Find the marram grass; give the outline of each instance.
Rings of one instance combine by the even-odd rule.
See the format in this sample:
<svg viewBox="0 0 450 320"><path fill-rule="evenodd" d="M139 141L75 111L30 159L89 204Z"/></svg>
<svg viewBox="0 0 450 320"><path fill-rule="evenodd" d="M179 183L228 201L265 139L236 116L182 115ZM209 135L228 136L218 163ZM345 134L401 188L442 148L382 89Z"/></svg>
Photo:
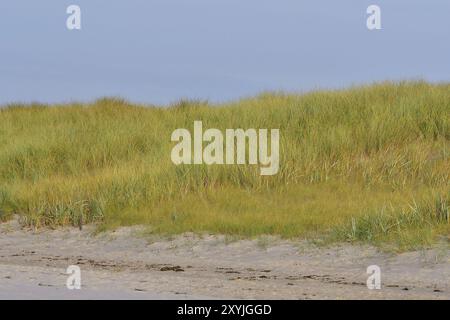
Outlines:
<svg viewBox="0 0 450 320"><path fill-rule="evenodd" d="M449 239L450 163L450 84L433 85L423 82L403 82L378 84L338 91L319 91L302 95L266 93L256 97L219 105L211 105L206 102L183 101L167 107L133 105L119 99L102 99L90 104L46 105L9 105L0 110L0 219L6 219L14 213L19 214L24 224L37 227L98 223L101 229L137 224L148 225L153 233L172 234L190 231L247 236L270 234L291 238L295 237L395 244L403 248L431 245L439 239ZM172 146L171 133L178 128L192 129L194 120L202 120L204 128L257 128L280 128L280 170L276 176L260 176L258 166L238 165L174 165L170 158Z"/></svg>

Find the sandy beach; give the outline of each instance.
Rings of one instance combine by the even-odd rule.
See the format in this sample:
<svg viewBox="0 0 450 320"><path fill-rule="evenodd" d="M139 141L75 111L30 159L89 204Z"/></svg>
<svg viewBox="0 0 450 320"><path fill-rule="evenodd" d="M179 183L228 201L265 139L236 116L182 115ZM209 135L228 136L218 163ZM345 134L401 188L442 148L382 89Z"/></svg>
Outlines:
<svg viewBox="0 0 450 320"><path fill-rule="evenodd" d="M338 245L327 247L318 247L303 241L288 241L272 238L233 241L226 237L209 235L199 236L187 234L170 238L142 236L142 227L122 228L115 231L94 235L94 227L86 227L82 231L73 228L35 231L21 228L16 219L0 225L0 299L7 299L450 299L450 251L447 244L432 249L398 254L382 252L370 246ZM66 288L66 270L69 265L78 265L81 270L82 290L70 290ZM369 291L366 284L367 278L366 270L369 265L378 265L381 269L382 289Z"/></svg>

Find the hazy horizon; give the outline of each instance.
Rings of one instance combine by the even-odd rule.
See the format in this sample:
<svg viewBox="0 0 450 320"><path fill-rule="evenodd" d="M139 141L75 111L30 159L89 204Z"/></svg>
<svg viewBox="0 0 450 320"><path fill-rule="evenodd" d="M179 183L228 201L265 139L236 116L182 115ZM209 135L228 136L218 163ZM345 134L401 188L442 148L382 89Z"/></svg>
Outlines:
<svg viewBox="0 0 450 320"><path fill-rule="evenodd" d="M317 89L332 89L387 80L424 80L432 82L450 82L450 18L450 2L435 0L427 1L345 0L338 3L330 0L321 0L314 2L287 0L278 1L196 0L188 2L180 0L134 0L118 3L111 3L104 0L90 1L84 0L58 1L44 0L37 2L19 0L0 4L2 39L0 43L0 104L19 102L63 103L73 101L84 102L107 96L118 96L137 103L167 104L183 98L202 99L218 102L230 101L268 91L302 92ZM82 31L70 31L66 29L66 8L71 4L80 5L82 12ZM380 5L382 12L382 30L370 31L366 28L366 8L371 4Z"/></svg>

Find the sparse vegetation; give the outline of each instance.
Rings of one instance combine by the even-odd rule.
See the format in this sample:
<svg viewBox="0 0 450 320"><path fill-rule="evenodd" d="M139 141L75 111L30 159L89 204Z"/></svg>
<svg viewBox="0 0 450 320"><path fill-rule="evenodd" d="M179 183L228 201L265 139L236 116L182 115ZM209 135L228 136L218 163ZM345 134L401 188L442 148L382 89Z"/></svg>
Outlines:
<svg viewBox="0 0 450 320"><path fill-rule="evenodd" d="M410 249L414 248L418 249L425 244L430 245L434 242L440 233L444 234L449 231L450 223L450 203L448 199L440 196L434 201L424 201L420 204L415 203L406 209L390 208L384 207L377 211L356 217L352 217L350 221L343 226L339 226L334 229L335 233L336 239L348 241L356 241L376 243L385 243L394 244L396 249Z"/></svg>
<svg viewBox="0 0 450 320"><path fill-rule="evenodd" d="M52 105L10 105L0 110L0 219L18 212L26 225L53 227L98 222L101 229L124 225L145 224L155 233L208 232L240 236L279 235L286 237L327 237L337 240L393 244L406 249L431 244L441 236L448 237L450 230L449 216L450 182L450 84L431 85L424 82L385 83L339 91L314 92L303 95L265 93L257 97L220 105L210 105L206 102L183 101L168 107L149 107L133 105L119 99L102 99L90 104ZM200 120L209 128L280 128L280 171L276 176L260 176L257 166L175 166L170 159L171 148L170 135L177 128L191 128L194 120Z"/></svg>

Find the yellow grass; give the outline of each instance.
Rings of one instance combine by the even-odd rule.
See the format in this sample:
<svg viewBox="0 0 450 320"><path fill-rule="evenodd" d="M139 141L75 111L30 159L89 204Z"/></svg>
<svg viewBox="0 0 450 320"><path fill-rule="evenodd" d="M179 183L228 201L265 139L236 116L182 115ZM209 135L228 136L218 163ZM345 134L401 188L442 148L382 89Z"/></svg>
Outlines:
<svg viewBox="0 0 450 320"><path fill-rule="evenodd" d="M248 236L272 234L288 237L299 237L395 244L407 248L431 244L440 237L448 237L450 229L449 213L450 187L450 84L431 85L424 82L385 83L333 92L314 92L303 95L266 93L257 97L220 105L210 105L206 102L182 101L169 107L133 105L119 99L103 99L90 104L52 105L10 105L0 110L0 215L6 218L13 213L20 214L24 223L38 227L97 222L102 229L124 225L145 224L155 233L207 232ZM170 140L171 132L178 128L192 129L194 120L202 120L204 128L280 128L280 172L274 176L260 176L258 167L246 165L189 165L175 166L169 157L174 144Z"/></svg>

